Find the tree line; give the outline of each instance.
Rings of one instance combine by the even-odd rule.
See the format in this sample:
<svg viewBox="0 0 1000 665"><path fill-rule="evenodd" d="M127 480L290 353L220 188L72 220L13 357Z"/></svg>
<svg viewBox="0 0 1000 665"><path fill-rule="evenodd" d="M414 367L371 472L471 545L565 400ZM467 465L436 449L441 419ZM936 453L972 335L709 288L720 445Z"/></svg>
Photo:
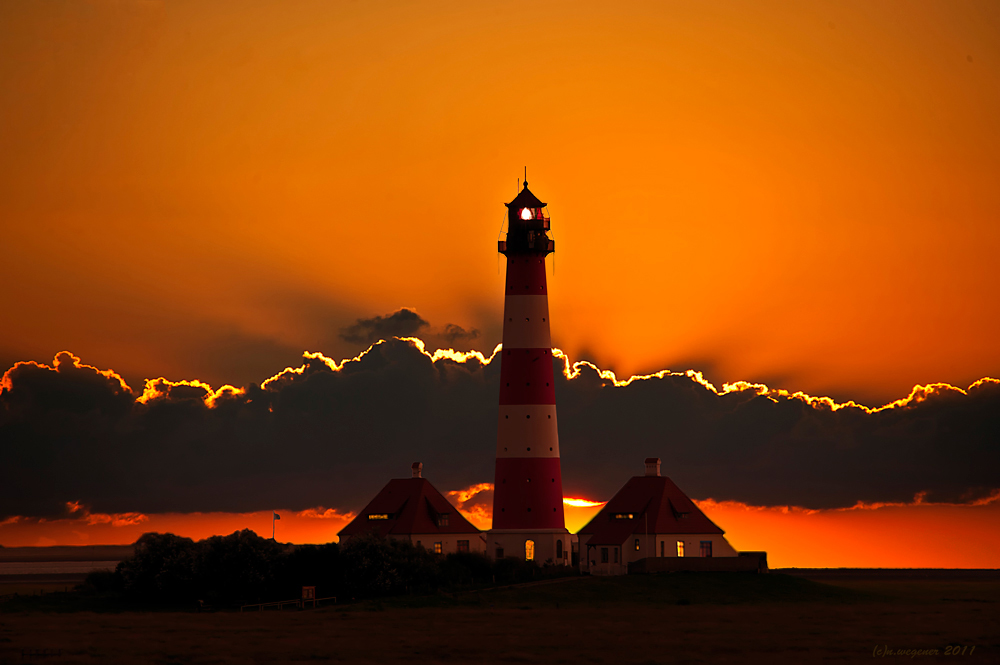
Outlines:
<svg viewBox="0 0 1000 665"><path fill-rule="evenodd" d="M88 576L85 586L93 591L144 603L178 605L200 603L222 606L300 598L302 586L316 586L317 597L338 597L338 602L405 594L420 594L515 583L573 572L566 568L541 567L533 562L514 559L491 560L483 554L469 552L436 555L407 541L383 538L374 534L353 538L344 544L294 545L280 544L247 529L224 536L214 536L197 542L174 534L146 533L136 541L134 555L120 562L114 571L97 571Z"/></svg>

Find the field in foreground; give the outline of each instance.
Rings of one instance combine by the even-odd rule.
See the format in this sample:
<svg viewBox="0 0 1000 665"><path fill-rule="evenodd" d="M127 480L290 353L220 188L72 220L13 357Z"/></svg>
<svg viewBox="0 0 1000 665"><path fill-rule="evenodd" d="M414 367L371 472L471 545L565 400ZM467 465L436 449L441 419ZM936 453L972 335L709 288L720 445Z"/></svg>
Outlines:
<svg viewBox="0 0 1000 665"><path fill-rule="evenodd" d="M324 660L371 663L416 662L622 663L711 662L852 662L872 659L874 648L943 650L950 645L976 646L961 662L991 663L1000 661L1000 576L915 577L869 574L822 576L822 583L808 579L806 571L798 575L682 574L609 579L579 578L536 586L442 596L409 597L300 611L238 613L60 611L59 593L42 603L5 604L0 615L0 663L32 658L36 650L49 650L44 663L222 663Z"/></svg>

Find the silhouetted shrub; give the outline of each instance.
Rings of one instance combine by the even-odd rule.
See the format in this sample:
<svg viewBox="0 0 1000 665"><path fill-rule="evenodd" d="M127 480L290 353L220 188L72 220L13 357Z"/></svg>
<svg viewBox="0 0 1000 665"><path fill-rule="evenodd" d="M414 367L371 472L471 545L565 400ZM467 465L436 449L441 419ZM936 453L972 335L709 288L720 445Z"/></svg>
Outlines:
<svg viewBox="0 0 1000 665"><path fill-rule="evenodd" d="M405 593L426 593L442 589L457 589L494 584L511 584L567 574L575 574L575 570L555 566L539 567L536 563L517 559L492 561L480 553L455 553L442 557L404 540L387 539L373 534L352 538L343 545L336 544L296 546L283 545L261 537L248 529L225 536L216 536L197 542L171 534L145 533L135 544L135 554L119 564L114 572L94 572L87 578L86 589L101 594L120 593L134 600L163 604L193 604L197 599L218 606L299 598L302 586L315 586L319 597L335 596L339 599L372 598Z"/></svg>
<svg viewBox="0 0 1000 665"><path fill-rule="evenodd" d="M444 582L451 587L464 587L491 584L493 580L494 570L493 562L484 554L472 552L449 553L440 565Z"/></svg>
<svg viewBox="0 0 1000 665"><path fill-rule="evenodd" d="M404 593L415 588L422 590L434 588L438 583L439 573L434 556L421 547L417 547L408 541L383 538L373 534L351 538L341 549L345 591L353 597L370 597Z"/></svg>
<svg viewBox="0 0 1000 665"><path fill-rule="evenodd" d="M115 571L120 577L123 590L128 595L139 599L172 602L187 601L194 597L197 590L196 580L197 550L196 544L190 539L171 534L146 533L136 541L134 555L118 564Z"/></svg>
<svg viewBox="0 0 1000 665"><path fill-rule="evenodd" d="M296 546L290 550L279 560L276 573L278 590L278 595L282 598L292 599L299 596L302 586L315 586L319 597L342 596L344 592L344 572L339 545L334 543L319 545L306 545Z"/></svg>
<svg viewBox="0 0 1000 665"><path fill-rule="evenodd" d="M196 563L195 574L198 582L197 589L201 594L202 599L215 603L222 602L258 602L270 596L277 586L276 573L285 548L272 540L263 538L247 528L226 536L214 536L198 543L198 559Z"/></svg>

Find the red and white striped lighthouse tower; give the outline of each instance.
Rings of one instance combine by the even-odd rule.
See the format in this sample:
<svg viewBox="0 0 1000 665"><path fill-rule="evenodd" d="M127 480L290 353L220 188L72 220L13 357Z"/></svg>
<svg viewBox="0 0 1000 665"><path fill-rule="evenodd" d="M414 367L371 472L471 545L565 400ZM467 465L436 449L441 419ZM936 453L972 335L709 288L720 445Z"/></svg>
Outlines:
<svg viewBox="0 0 1000 665"><path fill-rule="evenodd" d="M523 558L540 562L570 563L571 538L564 524L563 500L545 266L546 256L554 251L554 242L547 237L550 222L543 202L533 195L526 180L523 188L508 206L508 229L506 240L499 242L499 250L507 259L495 479L492 529L488 532L493 556Z"/></svg>

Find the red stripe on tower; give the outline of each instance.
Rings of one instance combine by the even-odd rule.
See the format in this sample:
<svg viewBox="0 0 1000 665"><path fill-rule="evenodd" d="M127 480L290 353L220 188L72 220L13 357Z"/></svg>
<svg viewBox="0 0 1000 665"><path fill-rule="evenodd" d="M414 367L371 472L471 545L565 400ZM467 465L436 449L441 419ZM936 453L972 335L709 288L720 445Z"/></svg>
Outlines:
<svg viewBox="0 0 1000 665"><path fill-rule="evenodd" d="M495 547L495 556L514 556L543 561L568 562L570 539L564 524L561 475L545 265L546 256L554 251L554 242L548 238L549 223L544 204L529 191L525 181L523 190L508 205L508 228L506 240L499 243L499 251L507 257L503 336L493 515L493 527L489 533Z"/></svg>

